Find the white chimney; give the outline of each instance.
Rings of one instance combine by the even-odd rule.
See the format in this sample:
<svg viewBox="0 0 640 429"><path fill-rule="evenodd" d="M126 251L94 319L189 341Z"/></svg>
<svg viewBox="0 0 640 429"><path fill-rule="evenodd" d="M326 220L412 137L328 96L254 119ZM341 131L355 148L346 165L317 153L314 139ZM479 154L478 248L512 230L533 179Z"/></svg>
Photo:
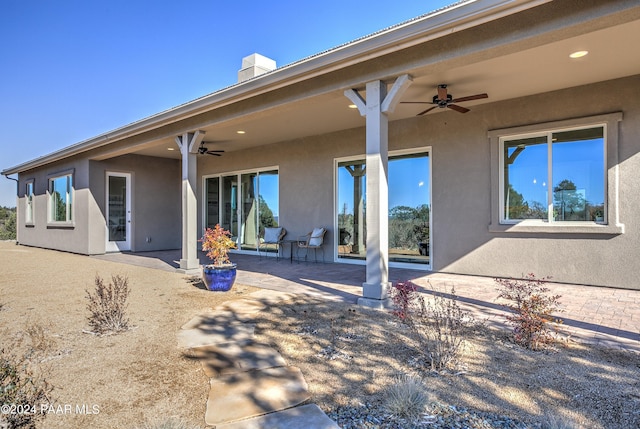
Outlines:
<svg viewBox="0 0 640 429"><path fill-rule="evenodd" d="M242 68L238 72L238 82L242 82L257 76L276 69L276 61L256 53L255 53L242 59Z"/></svg>

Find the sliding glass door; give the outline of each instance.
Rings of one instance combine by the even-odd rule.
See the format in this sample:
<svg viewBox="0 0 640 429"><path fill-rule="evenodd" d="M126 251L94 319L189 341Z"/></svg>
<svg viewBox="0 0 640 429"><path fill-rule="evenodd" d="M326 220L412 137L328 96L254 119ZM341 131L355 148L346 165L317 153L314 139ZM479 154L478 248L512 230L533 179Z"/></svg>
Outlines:
<svg viewBox="0 0 640 429"><path fill-rule="evenodd" d="M256 250L261 235L265 227L278 226L278 207L279 203L278 184L278 170L267 170L225 175L220 177L209 177L204 179L205 210L204 217L204 227L213 227L216 223L220 223L222 227L230 231L240 250Z"/></svg>
<svg viewBox="0 0 640 429"><path fill-rule="evenodd" d="M388 221L389 247L389 261L399 263L430 264L430 209L431 205L430 186L430 160L428 151L407 153L395 152L389 156L388 167L389 207ZM336 174L337 190L337 213L338 237L337 250L338 260L366 260L366 163L363 157L338 161Z"/></svg>

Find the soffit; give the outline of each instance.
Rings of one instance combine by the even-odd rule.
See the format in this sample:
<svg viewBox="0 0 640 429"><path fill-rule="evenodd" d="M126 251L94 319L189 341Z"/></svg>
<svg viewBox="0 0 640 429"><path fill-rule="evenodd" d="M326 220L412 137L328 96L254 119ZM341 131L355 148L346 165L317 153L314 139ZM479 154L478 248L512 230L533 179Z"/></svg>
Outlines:
<svg viewBox="0 0 640 429"><path fill-rule="evenodd" d="M640 73L640 56L629 51L631 42L640 38L640 20L619 25L485 60L477 60L472 63L443 70L429 66L407 70L413 77L413 83L403 95L402 101L430 100L436 91L436 86L441 83L449 84L449 91L455 98L486 92L490 98L461 104L466 107L537 94L619 78ZM241 115L200 128L206 131L205 141L213 142L207 146L211 149L237 150L364 126L365 120L356 109L347 108L350 102L343 94L344 87L329 92L304 98L245 115ZM178 150L168 151L169 147L177 148L172 137L144 142L133 152L143 155L180 158ZM391 121L412 117L429 106L400 104L390 116ZM577 50L589 50L589 56L576 60L569 59L569 54ZM450 109L436 109L420 119L428 122L433 115L441 114ZM246 132L241 135L236 133L239 129Z"/></svg>

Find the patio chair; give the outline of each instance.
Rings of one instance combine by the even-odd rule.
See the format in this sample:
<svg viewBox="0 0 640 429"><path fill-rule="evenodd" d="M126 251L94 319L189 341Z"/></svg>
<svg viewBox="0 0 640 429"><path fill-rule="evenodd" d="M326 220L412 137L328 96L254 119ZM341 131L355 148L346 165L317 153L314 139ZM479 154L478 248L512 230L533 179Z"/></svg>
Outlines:
<svg viewBox="0 0 640 429"><path fill-rule="evenodd" d="M314 252L314 259L317 264L317 251L318 249L322 251L322 260L324 264L324 254L323 243L325 234L327 230L324 227L314 228L313 231L305 235L298 238L296 253L296 258L300 261L299 253L301 249L304 249L305 251L304 259L307 260L309 250L312 249Z"/></svg>
<svg viewBox="0 0 640 429"><path fill-rule="evenodd" d="M281 227L268 227L264 229L264 233L263 237L260 237L258 241L258 250L260 257L261 255L260 251L264 250L266 256L268 253L269 249L275 249L277 261L279 259L280 251L281 244L283 239L287 232L285 228Z"/></svg>

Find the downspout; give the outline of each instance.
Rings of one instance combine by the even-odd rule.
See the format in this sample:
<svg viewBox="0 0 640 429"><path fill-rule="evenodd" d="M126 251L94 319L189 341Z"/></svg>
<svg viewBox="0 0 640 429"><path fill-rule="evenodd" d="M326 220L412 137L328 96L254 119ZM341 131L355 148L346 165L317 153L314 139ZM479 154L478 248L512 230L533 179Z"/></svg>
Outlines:
<svg viewBox="0 0 640 429"><path fill-rule="evenodd" d="M9 176L10 175L6 174L4 175L6 179L12 180L16 182L16 198L18 197L19 193L19 180L14 178L9 177ZM17 205L16 206L17 208Z"/></svg>

